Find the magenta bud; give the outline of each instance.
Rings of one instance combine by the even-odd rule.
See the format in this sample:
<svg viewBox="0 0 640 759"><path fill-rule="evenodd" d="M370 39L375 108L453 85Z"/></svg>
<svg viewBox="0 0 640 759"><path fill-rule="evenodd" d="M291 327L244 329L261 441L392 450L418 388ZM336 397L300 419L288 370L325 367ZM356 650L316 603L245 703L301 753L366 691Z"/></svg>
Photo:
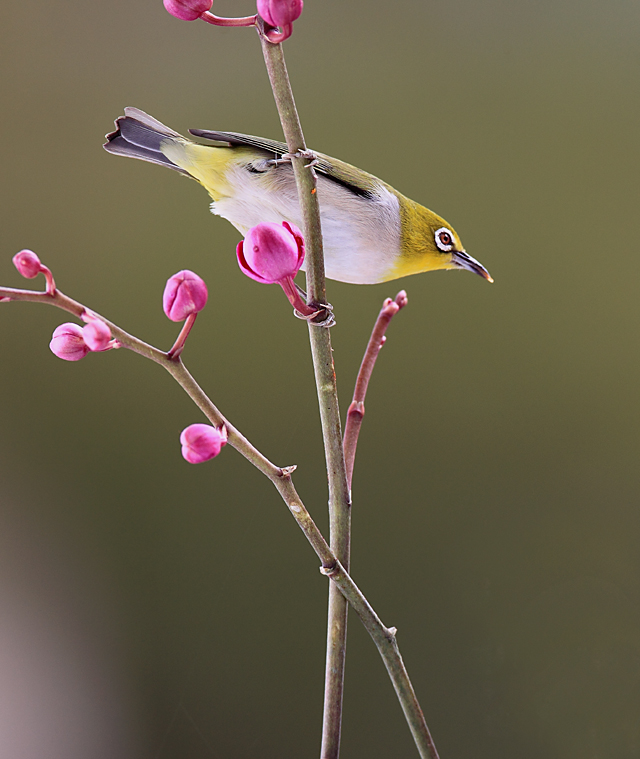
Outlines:
<svg viewBox="0 0 640 759"><path fill-rule="evenodd" d="M303 0L257 0L257 9L260 16L270 25L276 27L280 27L292 24L301 14L303 7Z"/></svg>
<svg viewBox="0 0 640 759"><path fill-rule="evenodd" d="M38 256L31 250L25 249L16 254L12 259L15 266L19 273L24 277L29 279L34 278L40 273L42 265Z"/></svg>
<svg viewBox="0 0 640 759"><path fill-rule="evenodd" d="M205 282L193 272L188 270L184 270L172 276L167 282L163 296L163 309L168 318L176 322L185 320L189 315L197 313L203 309L207 302L208 294Z"/></svg>
<svg viewBox="0 0 640 759"><path fill-rule="evenodd" d="M289 278L295 277L304 260L304 243L302 234L298 228L284 221L281 225L273 223L261 223L250 229L245 238L237 247L237 257L240 268L248 276L259 282L266 283L280 283Z"/></svg>
<svg viewBox="0 0 640 759"><path fill-rule="evenodd" d="M84 341L82 328L78 325L73 323L65 323L56 328L54 332L49 346L52 352L58 357L64 360L71 361L77 361L85 357L90 350Z"/></svg>
<svg viewBox="0 0 640 759"><path fill-rule="evenodd" d="M86 324L82 331L83 339L90 351L103 351L107 349L112 338L110 328L103 322L99 320L94 320Z"/></svg>
<svg viewBox="0 0 640 759"><path fill-rule="evenodd" d="M182 446L182 454L186 461L193 464L201 463L217 456L227 441L227 432L225 427L216 428L207 424L192 424L183 430L180 436L180 442Z"/></svg>
<svg viewBox="0 0 640 759"><path fill-rule="evenodd" d="M190 21L198 19L202 13L210 10L212 6L212 0L163 0L164 7L170 14L179 19Z"/></svg>

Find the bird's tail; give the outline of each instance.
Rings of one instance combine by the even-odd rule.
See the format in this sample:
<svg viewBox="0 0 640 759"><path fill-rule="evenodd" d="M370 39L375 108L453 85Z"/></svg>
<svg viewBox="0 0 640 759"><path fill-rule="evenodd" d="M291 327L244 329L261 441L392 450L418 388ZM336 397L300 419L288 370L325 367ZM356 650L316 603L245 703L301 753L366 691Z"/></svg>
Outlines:
<svg viewBox="0 0 640 759"><path fill-rule="evenodd" d="M162 150L163 142L166 149L167 143L184 143L188 141L182 136L139 109L131 107L124 108L125 116L117 119L115 123L117 129L106 136L107 140L103 147L110 153L135 158L169 167L190 177L190 173L169 159Z"/></svg>

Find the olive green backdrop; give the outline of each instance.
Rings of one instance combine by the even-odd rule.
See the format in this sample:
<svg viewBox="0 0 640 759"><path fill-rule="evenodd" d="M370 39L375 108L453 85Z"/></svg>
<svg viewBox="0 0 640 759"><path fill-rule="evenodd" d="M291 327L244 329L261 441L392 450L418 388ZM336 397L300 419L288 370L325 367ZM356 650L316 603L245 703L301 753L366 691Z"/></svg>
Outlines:
<svg viewBox="0 0 640 759"><path fill-rule="evenodd" d="M411 304L393 323L370 388L354 483L353 575L387 624L398 626L401 648L443 759L584 759L634 759L640 755L639 274L640 6L631 0L351 2L309 0L285 51L308 144L369 170L447 218L495 279L494 286L468 273L437 272L371 288L328 283L338 322L332 333L343 411L347 406L364 345L382 299L406 287ZM214 461L194 468L180 458L179 432L202 417L163 370L124 350L65 364L48 352L48 340L64 313L26 303L0 305L0 753L15 759L281 759L318 756L321 721L326 585L315 557L271 485L230 448ZM209 214L206 192L172 172L105 154L100 143L125 105L137 105L183 133L190 127L240 131L277 138L282 136L255 33L177 21L163 10L161 0L65 1L45 4L3 3L1 10L1 284L26 286L10 264L13 253L30 246L53 269L60 288L154 345L169 347L177 331L160 310L164 282L174 271L191 267L208 282L210 298L184 353L185 362L228 417L275 462L298 465L295 484L326 533L326 483L306 327L294 318L278 287L263 287L241 275L235 260L236 230ZM342 747L344 759L417 755L378 654L357 619L351 616ZM233 16L252 12L252 1L220 1L213 9Z"/></svg>

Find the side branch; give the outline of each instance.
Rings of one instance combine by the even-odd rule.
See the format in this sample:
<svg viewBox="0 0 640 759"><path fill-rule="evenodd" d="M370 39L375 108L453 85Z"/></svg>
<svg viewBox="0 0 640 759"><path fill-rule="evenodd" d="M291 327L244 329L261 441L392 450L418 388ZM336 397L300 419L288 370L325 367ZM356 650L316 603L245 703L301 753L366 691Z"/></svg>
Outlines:
<svg viewBox="0 0 640 759"><path fill-rule="evenodd" d="M198 384L181 361L131 335L91 309L92 314L110 327L112 334L121 345L163 366L180 385L212 424L227 427L228 443L271 480L322 563L321 571L332 580L332 584L355 610L373 639L388 670L420 754L423 759L439 759L395 641L395 631L385 627L329 546L298 495L291 478L293 467L278 468L250 443L221 413ZM80 319L89 311L84 305L68 297L56 289L51 293L0 287L0 303L22 301L51 305L68 312Z"/></svg>
<svg viewBox="0 0 640 759"><path fill-rule="evenodd" d="M273 482L278 482L282 477L282 469L271 462L252 445L224 416L210 400L188 371L180 359L144 342L125 331L95 311L87 309L84 305L70 298L57 289L52 293L0 287L0 302L23 301L52 305L70 313L80 319L89 311L110 327L113 336L121 346L152 360L166 369L183 388L212 424L218 427L224 424L228 433L228 443L255 466Z"/></svg>
<svg viewBox="0 0 640 759"><path fill-rule="evenodd" d="M394 315L409 302L406 293L403 289L397 295L395 300L386 299L378 316L366 349L356 382L352 401L347 413L344 436L344 455L349 489L351 489L353 472L358 438L365 411L364 403L369 381L379 353L386 340L385 333Z"/></svg>

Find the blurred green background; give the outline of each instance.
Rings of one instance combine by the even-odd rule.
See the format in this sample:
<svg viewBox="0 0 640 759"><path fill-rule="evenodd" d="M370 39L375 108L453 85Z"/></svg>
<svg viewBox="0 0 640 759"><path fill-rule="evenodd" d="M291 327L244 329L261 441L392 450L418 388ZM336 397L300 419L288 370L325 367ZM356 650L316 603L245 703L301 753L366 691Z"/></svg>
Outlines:
<svg viewBox="0 0 640 759"><path fill-rule="evenodd" d="M343 410L347 406L364 345L382 299L406 287L411 303L392 325L370 388L354 483L353 575L387 625L398 626L400 646L443 759L552 758L634 759L640 756L640 524L639 505L640 359L638 350L640 5L633 0L351 2L309 0L285 51L308 144L374 173L451 221L467 247L494 275L494 286L468 273L437 272L370 288L328 283L338 322L332 333ZM224 759L318 756L321 722L326 586L315 557L271 485L229 447L216 461L194 468L180 458L178 433L202 417L163 370L124 350L68 365L48 352L50 333L67 317L55 310L21 303L0 306L0 753L13 759ZM161 168L108 155L100 145L125 105L136 105L181 132L193 127L282 136L255 33L175 20L158 0L63 1L53 4L4 3L1 8L1 284L27 287L10 264L13 253L29 246L53 269L60 288L151 343L168 348L177 331L160 310L164 281L179 268L193 268L209 283L210 298L185 351L184 360L224 413L276 463L299 465L294 482L322 530L327 531L325 475L307 335L276 287L261 287L240 274L235 259L236 230L210 214L204 190ZM342 747L345 759L417 755L382 664L356 617L351 616ZM252 1L219 0L213 10L232 15L252 13Z"/></svg>

